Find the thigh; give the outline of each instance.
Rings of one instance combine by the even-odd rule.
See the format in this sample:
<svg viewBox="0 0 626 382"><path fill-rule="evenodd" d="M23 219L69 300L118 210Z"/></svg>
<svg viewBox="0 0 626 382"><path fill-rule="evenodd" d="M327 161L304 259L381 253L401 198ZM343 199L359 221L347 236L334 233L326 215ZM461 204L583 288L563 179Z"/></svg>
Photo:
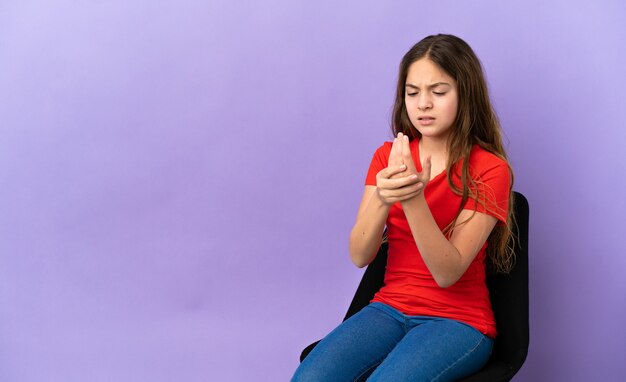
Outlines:
<svg viewBox="0 0 626 382"><path fill-rule="evenodd" d="M337 327L318 344L304 360L294 374L292 381L314 381L318 382L331 381L356 381L363 380L374 370L405 335L403 325L387 313L379 309L369 305Z"/></svg>
<svg viewBox="0 0 626 382"><path fill-rule="evenodd" d="M474 373L482 368L490 357L493 341L472 327L454 320L442 319L432 319L411 329L370 377L369 381L454 381Z"/></svg>

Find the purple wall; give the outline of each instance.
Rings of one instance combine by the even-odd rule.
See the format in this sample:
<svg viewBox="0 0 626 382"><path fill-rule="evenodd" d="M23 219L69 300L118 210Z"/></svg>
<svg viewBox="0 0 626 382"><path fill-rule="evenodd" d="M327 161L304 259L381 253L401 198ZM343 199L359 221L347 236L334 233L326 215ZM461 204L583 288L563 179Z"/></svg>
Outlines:
<svg viewBox="0 0 626 382"><path fill-rule="evenodd" d="M406 50L425 35L440 32L459 34L473 46L485 65L493 96L509 142L508 149L516 174L516 189L526 194L531 203L531 349L517 381L566 381L617 380L626 374L626 285L623 240L625 207L624 101L626 54L625 4L621 2L556 1L388 2L292 2L174 1L28 1L0 2L0 381L285 381L296 367L300 350L332 329L343 316L362 272L349 262L346 242L358 205L366 169L374 149L390 137L388 123L397 65Z"/></svg>

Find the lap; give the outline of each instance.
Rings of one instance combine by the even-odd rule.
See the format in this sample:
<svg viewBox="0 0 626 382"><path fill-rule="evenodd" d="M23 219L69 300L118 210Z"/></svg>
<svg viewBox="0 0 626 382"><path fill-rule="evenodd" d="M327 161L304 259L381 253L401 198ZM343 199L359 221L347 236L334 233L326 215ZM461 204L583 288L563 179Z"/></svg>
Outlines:
<svg viewBox="0 0 626 382"><path fill-rule="evenodd" d="M364 380L382 361L403 337L405 332L401 324L389 315L371 306L367 306L336 328L323 339L319 343L304 360L296 371L292 381L357 381Z"/></svg>
<svg viewBox="0 0 626 382"><path fill-rule="evenodd" d="M483 367L489 358L493 341L468 325L452 320L429 317L405 316L388 306L378 303L369 305L334 329L316 346L297 369L292 381L363 381L369 376L368 381L441 381L454 380L473 373Z"/></svg>
<svg viewBox="0 0 626 382"><path fill-rule="evenodd" d="M472 327L454 320L442 319L433 319L410 330L395 347L367 381L454 381L478 371L484 366L490 357L493 341Z"/></svg>

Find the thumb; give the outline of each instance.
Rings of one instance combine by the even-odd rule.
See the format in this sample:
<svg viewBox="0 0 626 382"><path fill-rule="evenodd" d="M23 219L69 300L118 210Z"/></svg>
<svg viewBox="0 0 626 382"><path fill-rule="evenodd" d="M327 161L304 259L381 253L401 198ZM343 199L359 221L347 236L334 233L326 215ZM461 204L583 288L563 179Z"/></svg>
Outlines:
<svg viewBox="0 0 626 382"><path fill-rule="evenodd" d="M421 176L426 180L424 181L428 181L430 180L431 170L431 157L429 156L427 157L426 157L423 165L422 168Z"/></svg>

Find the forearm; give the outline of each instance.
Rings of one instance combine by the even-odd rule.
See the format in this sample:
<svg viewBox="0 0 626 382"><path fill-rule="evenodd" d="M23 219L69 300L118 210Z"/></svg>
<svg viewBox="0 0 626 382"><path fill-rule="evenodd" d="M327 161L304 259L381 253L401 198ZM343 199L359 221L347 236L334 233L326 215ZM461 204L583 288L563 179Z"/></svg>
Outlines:
<svg viewBox="0 0 626 382"><path fill-rule="evenodd" d="M465 271L467 267L464 263L461 255L457 249L443 234L437 224L422 194L402 203L404 212L408 222L413 237L423 260L438 285L445 288L455 283L462 275Z"/></svg>
<svg viewBox="0 0 626 382"><path fill-rule="evenodd" d="M382 241L382 236L385 224L390 207L382 202L377 195L373 194L371 197L364 211L358 216L355 224L350 234L349 249L351 259L356 266L360 268L366 266L373 260Z"/></svg>

